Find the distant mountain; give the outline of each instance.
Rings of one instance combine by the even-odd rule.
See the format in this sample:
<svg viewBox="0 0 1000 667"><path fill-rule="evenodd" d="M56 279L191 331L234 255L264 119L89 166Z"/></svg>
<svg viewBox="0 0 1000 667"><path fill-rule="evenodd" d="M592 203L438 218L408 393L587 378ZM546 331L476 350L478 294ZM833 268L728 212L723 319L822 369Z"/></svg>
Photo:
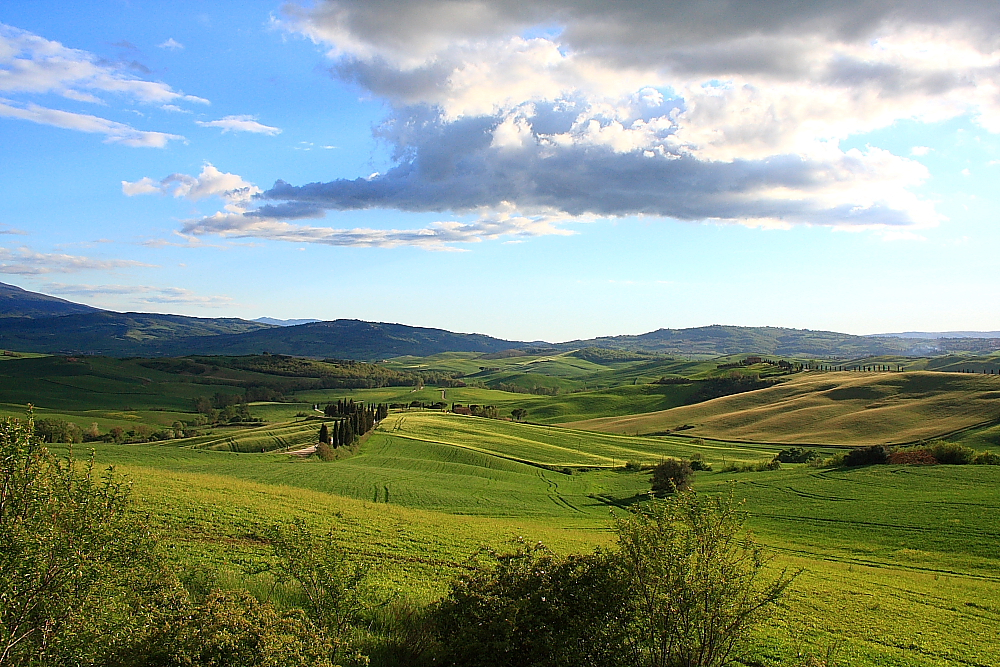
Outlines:
<svg viewBox="0 0 1000 667"><path fill-rule="evenodd" d="M1000 331L951 331L949 332L909 332L872 334L873 337L890 337L914 339L953 339L966 338L989 339L1000 339Z"/></svg>
<svg viewBox="0 0 1000 667"><path fill-rule="evenodd" d="M758 353L767 355L830 358L834 357L847 358L881 355L925 354L929 346L935 349L936 341L860 336L834 332L792 329L776 327L748 327L713 325L704 327L681 329L662 329L639 335L604 337L558 344L561 349L596 347L639 350L664 354L715 356L729 354Z"/></svg>
<svg viewBox="0 0 1000 667"><path fill-rule="evenodd" d="M100 312L100 309L85 305L75 303L52 296L28 291L13 285L0 283L0 318L22 317L27 318L41 318L56 317L64 315Z"/></svg>
<svg viewBox="0 0 1000 667"><path fill-rule="evenodd" d="M962 336L976 332L949 332L941 337L900 335L858 336L834 332L770 327L711 326L683 329L662 329L638 335L604 337L558 343L509 341L480 334L456 333L440 329L343 319L302 323L264 318L254 321L231 318L197 318L185 316L105 311L0 284L0 348L27 352L95 354L117 356L239 355L269 353L318 358L376 360L405 355L426 356L443 352L474 352L488 355L513 354L512 349L547 348L558 352L591 347L684 356L713 356L757 353L771 356L849 359L881 355L935 356L952 352L989 353L1000 349L1000 335Z"/></svg>
<svg viewBox="0 0 1000 667"><path fill-rule="evenodd" d="M233 318L199 318L174 315L98 311L89 313L43 318L12 318L0 319L0 348L26 352L95 354L111 356L160 356L166 354L187 354L176 345L182 341L196 341L204 337L215 337L226 334L237 334L273 328L269 325Z"/></svg>
<svg viewBox="0 0 1000 667"><path fill-rule="evenodd" d="M279 319L267 317L260 317L255 319L252 321L275 326L293 326L318 322L321 321L316 319Z"/></svg>
<svg viewBox="0 0 1000 667"><path fill-rule="evenodd" d="M177 345L188 345L184 353L240 355L266 352L320 358L334 358L364 360L376 360L405 355L426 356L443 352L469 352L492 353L528 345L523 342L503 340L480 334L455 333L440 329L416 327L399 324L366 322L359 320L340 319L333 321L312 323L294 326L275 328L237 335L226 335L187 341L179 341Z"/></svg>

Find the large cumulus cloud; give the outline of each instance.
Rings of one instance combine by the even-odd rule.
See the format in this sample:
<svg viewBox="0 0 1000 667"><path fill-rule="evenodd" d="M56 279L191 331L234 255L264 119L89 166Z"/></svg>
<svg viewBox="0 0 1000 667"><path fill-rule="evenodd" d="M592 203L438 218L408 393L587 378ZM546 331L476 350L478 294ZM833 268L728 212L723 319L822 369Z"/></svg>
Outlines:
<svg viewBox="0 0 1000 667"><path fill-rule="evenodd" d="M256 196L256 205L185 223L187 232L351 243L351 230L299 225L296 220L322 217L325 211L376 208L476 215L497 225L490 234L475 236L477 226L444 235L442 228L398 232L381 241L366 230L353 230L373 244L446 243L502 236L508 220L521 220L511 233L554 233L565 220L598 216L644 215L774 226L803 224L882 229L934 225L939 219L932 206L914 194L928 173L917 161L879 149L845 150L842 140L907 119L928 123L967 114L989 131L1000 131L1000 6L994 2L867 0L800 2L790 0L673 2L542 0L533 3L438 0L332 0L305 7L289 3L276 21L287 31L307 36L326 50L331 74L389 102L391 111L375 134L391 146L395 165L381 175L308 184L278 183Z"/></svg>

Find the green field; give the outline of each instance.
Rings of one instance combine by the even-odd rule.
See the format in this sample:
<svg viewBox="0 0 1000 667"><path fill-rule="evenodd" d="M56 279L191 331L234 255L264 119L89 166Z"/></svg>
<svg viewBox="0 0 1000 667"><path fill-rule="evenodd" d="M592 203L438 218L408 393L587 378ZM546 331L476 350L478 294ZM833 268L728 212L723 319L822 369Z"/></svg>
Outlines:
<svg viewBox="0 0 1000 667"><path fill-rule="evenodd" d="M1000 377L942 372L868 373L807 372L781 376L775 387L690 404L696 384L649 384L662 376L725 377L735 357L691 361L661 357L597 362L568 353L513 356L451 353L423 359L401 358L385 364L399 371L455 371L485 385L461 387L297 388L304 378L215 365L203 358L143 365L143 360L27 358L0 365L0 414L21 415L31 401L37 418L54 417L104 429L141 423L161 427L192 419L192 399L264 385L285 388L284 400L255 401L249 411L267 422L256 427L204 426L200 436L140 445L94 444L96 458L130 476L139 507L161 532L166 553L180 564L204 563L222 572L222 580L266 598L274 593L265 582L245 573L239 563L262 553L261 528L301 516L319 531L334 527L336 538L382 588L421 602L435 600L476 550L485 545L502 548L516 537L543 541L564 554L613 545L609 516L647 503L650 475L636 466L699 453L715 470L696 473L695 488L701 493L736 493L752 516L748 526L776 555L773 567L804 568L779 614L757 634L747 665L799 667L798 654L819 654L836 645L839 664L863 667L1000 664L1000 528L1000 466L880 466L842 470L794 464L769 472L724 473L727 464L768 460L789 443L816 443L826 457L845 446L932 438L942 434L982 450L1000 445ZM348 397L361 402L474 404L527 409L527 423L471 417L418 408L394 411L359 446L332 463L284 453L314 443L322 418L312 407ZM545 386L561 388L557 395L522 393ZM929 366L934 360L914 360L909 368ZM746 372L773 372L762 365Z"/></svg>
<svg viewBox="0 0 1000 667"><path fill-rule="evenodd" d="M98 446L97 457L132 476L142 508L150 512L178 559L198 558L236 572L236 560L259 549L254 526L299 515L319 527L336 525L344 547L368 564L382 585L425 600L440 594L444 580L460 571L464 559L483 544L501 546L515 536L541 540L566 553L609 544L608 515L641 500L648 487L648 473L601 469L566 474L461 446L486 434L545 445L541 431L560 433L560 429L497 422L480 427L481 419L410 413L398 432L390 416L353 457L332 463L295 459L283 454L244 454L166 446ZM1000 621L1000 536L994 519L1000 507L1000 469L987 466L883 467L851 470L827 470L792 465L780 471L757 473L698 472L695 487L704 492L725 492L731 483L751 514L751 529L779 555L775 565L805 568L781 616L761 632L753 658L766 665L789 664L797 651L819 652L837 642L842 660L851 665L931 665L994 664L1000 657L995 627ZM616 440L638 449L659 443L660 451L683 446L672 439L628 438L590 434L593 439L576 441L578 451L597 456ZM450 431L457 444L430 441ZM448 423L465 420L466 429Z"/></svg>

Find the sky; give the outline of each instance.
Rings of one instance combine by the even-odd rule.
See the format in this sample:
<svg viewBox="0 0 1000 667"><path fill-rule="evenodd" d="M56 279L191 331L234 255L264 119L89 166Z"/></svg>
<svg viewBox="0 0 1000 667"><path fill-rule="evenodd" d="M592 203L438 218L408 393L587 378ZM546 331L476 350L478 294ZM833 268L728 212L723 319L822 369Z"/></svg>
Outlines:
<svg viewBox="0 0 1000 667"><path fill-rule="evenodd" d="M483 333L507 339L556 341L715 324L808 328L862 334L896 331L1000 330L1000 40L1000 3L923 0L597 1L338 0L328 2L35 0L0 4L0 281L112 310L176 313L201 317L352 318Z"/></svg>

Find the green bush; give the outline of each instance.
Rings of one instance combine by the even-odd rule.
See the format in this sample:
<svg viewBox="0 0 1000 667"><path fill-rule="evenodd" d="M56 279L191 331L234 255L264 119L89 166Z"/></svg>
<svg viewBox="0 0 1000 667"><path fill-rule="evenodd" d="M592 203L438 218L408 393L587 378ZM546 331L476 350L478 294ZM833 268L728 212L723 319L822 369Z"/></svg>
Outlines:
<svg viewBox="0 0 1000 667"><path fill-rule="evenodd" d="M300 610L280 614L271 606L260 602L245 592L228 592L212 591L204 601L168 623L152 635L131 657L126 664L166 667L295 667L303 666L332 667L333 648L322 632L309 622Z"/></svg>
<svg viewBox="0 0 1000 667"><path fill-rule="evenodd" d="M982 465L1000 465L1000 455L991 451L984 451L976 454L972 461L973 464Z"/></svg>
<svg viewBox="0 0 1000 667"><path fill-rule="evenodd" d="M845 454L842 461L842 465L850 467L884 464L888 463L891 452L888 448L880 445L875 445L867 447L857 448L850 451Z"/></svg>
<svg viewBox="0 0 1000 667"><path fill-rule="evenodd" d="M629 664L623 651L626 638L628 595L620 570L612 557L601 553L560 558L541 545L530 546L522 543L514 553L485 552L470 572L452 583L449 593L433 610L436 635L443 649L442 664L465 667L574 667L578 665L605 667Z"/></svg>
<svg viewBox="0 0 1000 667"><path fill-rule="evenodd" d="M27 420L0 418L0 664L12 666L34 664L82 663L81 653L93 653L97 648L82 646L79 640L86 627L98 627L118 610L113 604L102 605L101 598L131 604L128 592L134 580L155 579L147 571L142 577L131 574L150 565L153 545L146 528L129 513L129 488L109 470L100 476L92 459L82 466L71 457L57 458L37 441L35 424L30 415ZM111 641L100 633L92 633L99 641Z"/></svg>
<svg viewBox="0 0 1000 667"><path fill-rule="evenodd" d="M972 448L956 443L952 443L941 441L934 441L926 448L932 456L936 459L938 463L952 465L966 465L972 463L976 453Z"/></svg>
<svg viewBox="0 0 1000 667"><path fill-rule="evenodd" d="M652 492L659 496L690 488L690 483L693 477L693 470L689 463L675 458L668 458L652 468Z"/></svg>
<svg viewBox="0 0 1000 667"><path fill-rule="evenodd" d="M689 465L693 471L711 471L712 467L710 463L705 462L702 453L697 452L692 455Z"/></svg>
<svg viewBox="0 0 1000 667"><path fill-rule="evenodd" d="M781 599L795 577L784 571L768 581L763 574L768 561L761 547L742 533L746 515L731 497L702 497L691 491L683 491L664 501L654 500L650 506L615 521L619 546L618 559L627 576L635 609L631 638L636 651L630 658L630 664L654 667L716 667L728 664L747 644L751 631Z"/></svg>
<svg viewBox="0 0 1000 667"><path fill-rule="evenodd" d="M767 471L780 470L781 466L781 462L776 458L775 459L746 463L732 463L727 465L723 470L725 472L762 472Z"/></svg>
<svg viewBox="0 0 1000 667"><path fill-rule="evenodd" d="M781 450L775 457L780 463L808 463L814 460L821 458L819 454L814 450L797 447L790 448Z"/></svg>

